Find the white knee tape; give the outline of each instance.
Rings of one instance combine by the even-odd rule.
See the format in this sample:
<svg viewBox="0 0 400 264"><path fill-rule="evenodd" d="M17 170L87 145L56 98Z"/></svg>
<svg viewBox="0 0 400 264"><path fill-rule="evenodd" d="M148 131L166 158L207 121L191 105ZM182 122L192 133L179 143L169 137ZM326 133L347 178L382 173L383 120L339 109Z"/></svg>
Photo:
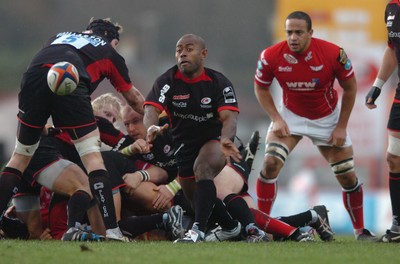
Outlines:
<svg viewBox="0 0 400 264"><path fill-rule="evenodd" d="M334 163L330 164L331 166L331 168L335 174L336 175L341 175L350 172L354 171L354 161L352 157L351 158Z"/></svg>
<svg viewBox="0 0 400 264"><path fill-rule="evenodd" d="M284 144L280 142L270 142L266 144L265 152L265 156L273 156L277 158L283 162L284 164L289 154L289 148Z"/></svg>
<svg viewBox="0 0 400 264"><path fill-rule="evenodd" d="M74 142L76 148L78 152L81 157L87 154L95 152L100 152L101 142L100 137L98 136L92 136L94 137L90 137L79 142L75 141Z"/></svg>
<svg viewBox="0 0 400 264"><path fill-rule="evenodd" d="M15 146L15 153L17 153L26 156L33 156L35 152L39 145L39 142L33 145L25 145L19 142L17 138Z"/></svg>
<svg viewBox="0 0 400 264"><path fill-rule="evenodd" d="M391 135L389 135L388 141L388 145L387 152L391 154L396 156L400 156L400 139L395 137Z"/></svg>

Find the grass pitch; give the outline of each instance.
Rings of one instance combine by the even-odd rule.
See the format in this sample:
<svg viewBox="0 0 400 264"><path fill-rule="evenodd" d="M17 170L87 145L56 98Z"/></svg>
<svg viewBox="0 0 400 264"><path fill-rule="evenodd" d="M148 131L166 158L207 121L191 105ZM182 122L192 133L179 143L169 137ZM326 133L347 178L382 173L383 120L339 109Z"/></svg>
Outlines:
<svg viewBox="0 0 400 264"><path fill-rule="evenodd" d="M5 264L10 263L14 264L21 263L68 263L91 264L97 263L120 264L127 263L131 264L140 263L183 263L187 264L200 263L227 263L231 264L238 263L242 264L261 263L309 264L313 263L324 264L361 263L365 264L374 263L399 263L398 257L400 248L399 244L389 244L370 242L358 242L351 236L336 236L336 240L332 242L323 242L316 238L317 242L311 243L283 242L274 242L258 244L249 244L242 242L207 243L195 244L172 244L172 242L143 242L123 243L113 242L93 243L49 241L0 240L0 263Z"/></svg>

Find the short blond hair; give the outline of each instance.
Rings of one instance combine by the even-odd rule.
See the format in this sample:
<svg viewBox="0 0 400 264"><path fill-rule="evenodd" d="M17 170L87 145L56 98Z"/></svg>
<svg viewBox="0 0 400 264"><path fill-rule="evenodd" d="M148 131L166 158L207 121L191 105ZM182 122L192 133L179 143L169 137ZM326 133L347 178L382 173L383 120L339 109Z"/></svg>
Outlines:
<svg viewBox="0 0 400 264"><path fill-rule="evenodd" d="M120 116L121 109L123 105L120 99L113 94L111 93L106 93L99 96L95 99L92 102L92 107L94 112L97 112L101 110L105 105L110 105L116 109L118 114L117 119L117 120L121 120L121 114Z"/></svg>

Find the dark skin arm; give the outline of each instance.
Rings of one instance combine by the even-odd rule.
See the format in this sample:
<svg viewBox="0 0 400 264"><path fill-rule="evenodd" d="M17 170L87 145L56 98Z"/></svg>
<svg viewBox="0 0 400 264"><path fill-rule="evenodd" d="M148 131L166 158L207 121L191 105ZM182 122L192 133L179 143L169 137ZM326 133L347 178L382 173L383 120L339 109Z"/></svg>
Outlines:
<svg viewBox="0 0 400 264"><path fill-rule="evenodd" d="M235 137L236 133L237 121L238 114L239 113L227 110L224 110L219 113L219 118L222 123L221 138L220 140L221 144L221 149L223 153L226 158L228 163L230 163L230 156L238 163L242 158L239 151L234 144L231 139Z"/></svg>

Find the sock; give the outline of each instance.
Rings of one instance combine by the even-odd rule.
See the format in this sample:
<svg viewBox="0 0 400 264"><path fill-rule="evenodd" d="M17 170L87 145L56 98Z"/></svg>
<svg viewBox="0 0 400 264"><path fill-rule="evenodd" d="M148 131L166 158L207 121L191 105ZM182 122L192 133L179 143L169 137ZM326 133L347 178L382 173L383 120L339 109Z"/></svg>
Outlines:
<svg viewBox="0 0 400 264"><path fill-rule="evenodd" d="M389 184L390 196L392 208L392 218L393 216L391 230L396 232L400 232L400 180L400 173L389 173Z"/></svg>
<svg viewBox="0 0 400 264"><path fill-rule="evenodd" d="M80 190L77 190L70 198L67 206L68 218L68 228L75 227L79 227L83 222L87 209L90 208L91 202L91 198L89 194L84 191Z"/></svg>
<svg viewBox="0 0 400 264"><path fill-rule="evenodd" d="M14 195L18 192L19 185L21 181L22 177L22 172L16 169L9 167L5 167L1 174L0 179L0 221L2 220L3 214L4 216L6 210L8 209L9 203Z"/></svg>
<svg viewBox="0 0 400 264"><path fill-rule="evenodd" d="M194 221L198 228L198 230L204 232L206 228L207 223L213 209L216 199L216 189L213 180L201 180L196 183L196 188L194 200L195 204L195 219Z"/></svg>
<svg viewBox="0 0 400 264"><path fill-rule="evenodd" d="M216 199L212 212L210 219L214 220L217 223L223 228L229 230L235 228L238 224L237 220L233 219L231 215L228 212L226 207L220 199Z"/></svg>
<svg viewBox="0 0 400 264"><path fill-rule="evenodd" d="M262 180L262 177L261 172L259 178L257 178L256 186L257 198L258 208L263 212L269 215L272 209L273 204L276 198L277 192L277 179L268 180L264 178Z"/></svg>
<svg viewBox="0 0 400 264"><path fill-rule="evenodd" d="M255 220L253 215L244 199L240 196L236 194L232 193L232 194L227 195L224 200L224 202L228 211L233 218L238 220L242 225L244 227L252 223L254 224Z"/></svg>
<svg viewBox="0 0 400 264"><path fill-rule="evenodd" d="M131 237L135 237L151 230L163 228L164 223L163 222L163 214L152 214L154 215L132 216L128 217L122 220L118 223L121 229Z"/></svg>
<svg viewBox="0 0 400 264"><path fill-rule="evenodd" d="M296 230L297 228L294 227L284 222L277 219L273 218L261 211L253 208L250 208L250 209L254 216L257 225L266 232L275 235L281 236L288 237L293 234Z"/></svg>
<svg viewBox="0 0 400 264"><path fill-rule="evenodd" d="M106 229L111 229L119 227L116 221L116 215L113 198L111 185L108 176L108 172L105 170L96 170L89 173L89 181L92 193L97 200L99 204L100 211L103 217L104 222Z"/></svg>
<svg viewBox="0 0 400 264"><path fill-rule="evenodd" d="M353 188L345 189L343 189L342 196L344 205L350 216L353 226L356 235L361 234L364 228L363 207L363 190L361 184L357 183Z"/></svg>
<svg viewBox="0 0 400 264"><path fill-rule="evenodd" d="M312 210L310 210L297 214L289 216L282 216L278 218L280 220L294 227L304 227L309 225L313 223L317 220L317 216L316 213L313 217L313 213L310 211Z"/></svg>

